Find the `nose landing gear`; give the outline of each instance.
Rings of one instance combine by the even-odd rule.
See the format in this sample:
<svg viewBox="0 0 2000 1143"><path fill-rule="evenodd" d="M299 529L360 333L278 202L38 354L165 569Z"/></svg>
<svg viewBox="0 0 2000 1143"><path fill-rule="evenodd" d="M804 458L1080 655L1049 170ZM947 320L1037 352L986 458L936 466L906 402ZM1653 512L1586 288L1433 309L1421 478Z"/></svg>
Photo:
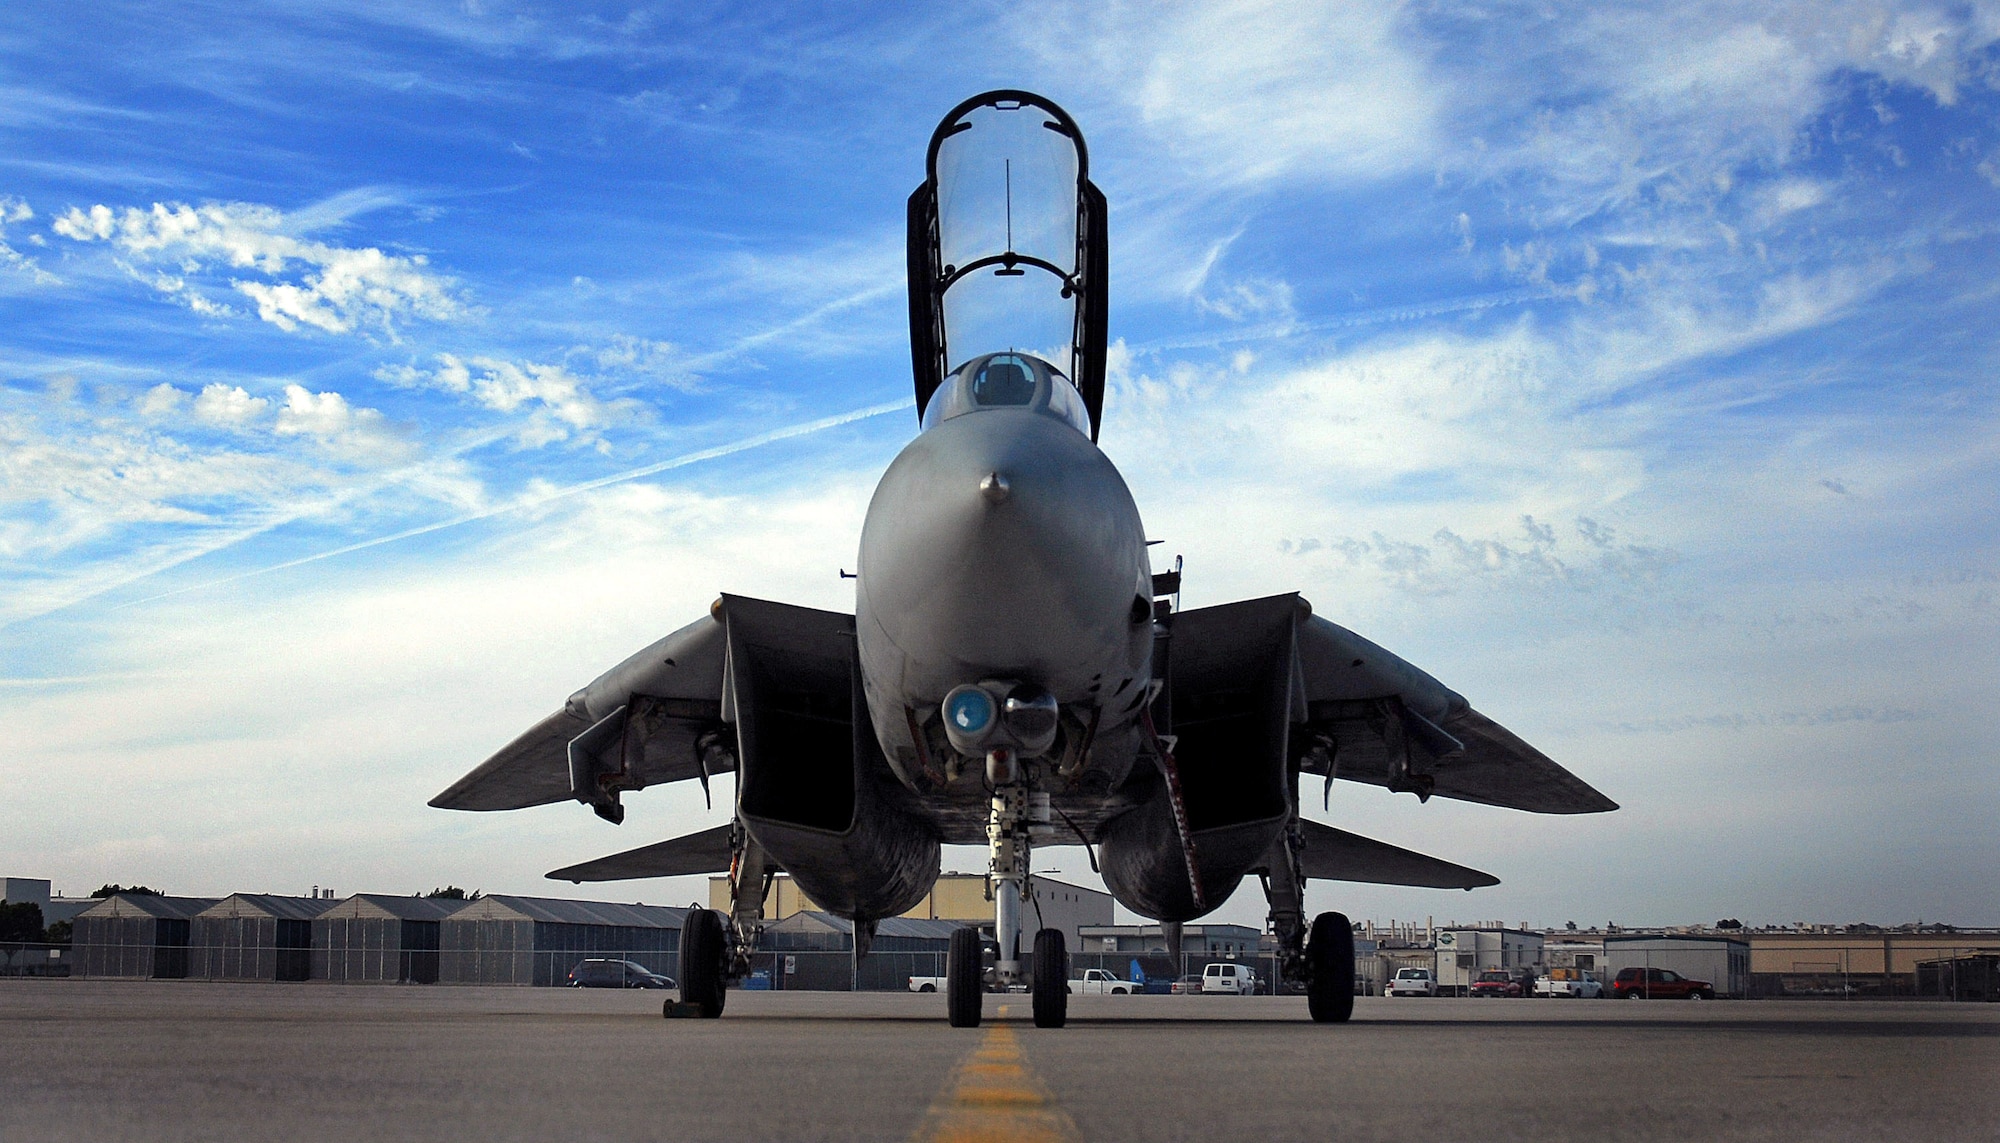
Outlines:
<svg viewBox="0 0 2000 1143"><path fill-rule="evenodd" d="M1029 776L1011 749L1002 747L987 751L986 772L993 789L987 828L989 847L989 891L995 906L995 934L998 950L996 985L1003 990L1023 981L1020 959L1021 909L1030 886L1030 857L1034 839L1052 834L1048 794L1032 791ZM1038 1027L1061 1027L1067 1019L1067 960L1064 936L1060 930L1042 929L1034 936L1033 1009ZM979 993L983 975L976 930L962 929L954 932L947 959L948 1020L953 1027L976 1027L980 1020Z"/></svg>

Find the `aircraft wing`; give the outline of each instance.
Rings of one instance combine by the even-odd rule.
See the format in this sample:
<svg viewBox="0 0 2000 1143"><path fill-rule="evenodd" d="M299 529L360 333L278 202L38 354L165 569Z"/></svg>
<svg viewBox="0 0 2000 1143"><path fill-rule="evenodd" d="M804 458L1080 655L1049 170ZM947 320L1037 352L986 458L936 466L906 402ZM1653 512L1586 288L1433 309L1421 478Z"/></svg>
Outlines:
<svg viewBox="0 0 2000 1143"><path fill-rule="evenodd" d="M1542 813L1590 813L1617 810L1617 804L1481 712L1428 674L1359 635L1313 614L1295 624L1295 693L1305 701L1293 715L1328 748L1306 757L1305 771L1444 797Z"/></svg>
<svg viewBox="0 0 2000 1143"><path fill-rule="evenodd" d="M602 805L606 793L712 775L734 769L733 755L726 749L706 749L709 734L719 731L727 630L716 618L704 617L637 652L572 696L562 709L549 715L431 800L432 807L480 811L513 809L574 799ZM600 778L611 779L601 790L589 787Z"/></svg>
<svg viewBox="0 0 2000 1143"><path fill-rule="evenodd" d="M540 721L429 802L432 807L480 811L514 809L570 799L571 783L567 754L568 743L590 727L589 720L560 709Z"/></svg>
<svg viewBox="0 0 2000 1143"><path fill-rule="evenodd" d="M732 854L730 842L731 825L722 825L693 834L622 852L553 871L546 875L549 879L570 881L574 883L726 872L730 869Z"/></svg>
<svg viewBox="0 0 2000 1143"><path fill-rule="evenodd" d="M1471 889L1499 884L1499 879L1489 874L1341 830L1306 819L1300 819L1305 844L1302 853L1303 872L1307 878L1438 888Z"/></svg>

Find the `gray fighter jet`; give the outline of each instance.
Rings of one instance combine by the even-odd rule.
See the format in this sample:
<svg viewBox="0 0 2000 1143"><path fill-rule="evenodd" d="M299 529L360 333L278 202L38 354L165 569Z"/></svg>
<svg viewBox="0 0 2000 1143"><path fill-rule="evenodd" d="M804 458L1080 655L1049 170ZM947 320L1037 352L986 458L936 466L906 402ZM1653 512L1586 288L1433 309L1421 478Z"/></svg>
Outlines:
<svg viewBox="0 0 2000 1143"><path fill-rule="evenodd" d="M910 333L920 431L884 474L864 519L853 615L723 594L704 616L617 664L429 804L450 809L503 810L574 799L616 824L625 791L735 772L732 823L550 873L573 882L728 872L731 910L691 910L679 946L683 1000L713 1018L758 945L771 878L783 869L815 903L854 922L858 959L881 921L915 907L937 878L941 843L987 846L1001 983L1029 979L1036 1024L1060 1027L1066 1016L1067 955L1061 930L1038 931L1024 973L1021 913L1033 846L1083 845L1117 901L1165 924L1170 943L1253 873L1262 880L1284 979L1304 986L1313 1020L1344 1021L1352 1011L1354 959L1351 923L1341 913L1304 914L1308 878L1471 889L1494 877L1302 818L1301 780L1348 781L1541 813L1605 812L1617 806L1412 664L1318 615L1297 593L1179 611L1180 568L1155 574L1134 497L1095 441L1103 413L1108 288L1105 197L1090 180L1083 135L1061 107L1027 91L999 90L967 99L944 118L929 142L926 179L907 201ZM948 945L946 1003L950 1024L977 1025L984 972L979 931L963 927Z"/></svg>

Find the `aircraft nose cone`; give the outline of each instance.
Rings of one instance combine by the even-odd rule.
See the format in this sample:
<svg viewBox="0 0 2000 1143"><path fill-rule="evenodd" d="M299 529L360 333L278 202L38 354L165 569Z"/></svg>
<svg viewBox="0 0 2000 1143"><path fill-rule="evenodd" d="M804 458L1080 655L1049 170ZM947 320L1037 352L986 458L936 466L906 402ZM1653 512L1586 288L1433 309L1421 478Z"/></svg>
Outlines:
<svg viewBox="0 0 2000 1143"><path fill-rule="evenodd" d="M1017 677L1047 686L1072 664L1125 657L1133 637L1132 599L1146 573L1143 536L1131 495L1107 458L1070 426L1042 414L1012 410L975 413L945 421L914 439L883 476L863 527L858 609L900 651L909 672L935 681L937 700L953 686L982 677Z"/></svg>

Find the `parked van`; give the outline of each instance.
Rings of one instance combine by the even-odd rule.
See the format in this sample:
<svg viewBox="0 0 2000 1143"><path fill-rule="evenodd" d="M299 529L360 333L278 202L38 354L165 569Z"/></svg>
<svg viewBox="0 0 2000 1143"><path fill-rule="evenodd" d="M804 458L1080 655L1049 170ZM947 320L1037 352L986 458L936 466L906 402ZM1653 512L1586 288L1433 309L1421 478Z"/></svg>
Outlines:
<svg viewBox="0 0 2000 1143"><path fill-rule="evenodd" d="M1247 965L1211 963L1204 970L1200 990L1202 994L1225 993L1248 995L1256 993L1256 975Z"/></svg>

